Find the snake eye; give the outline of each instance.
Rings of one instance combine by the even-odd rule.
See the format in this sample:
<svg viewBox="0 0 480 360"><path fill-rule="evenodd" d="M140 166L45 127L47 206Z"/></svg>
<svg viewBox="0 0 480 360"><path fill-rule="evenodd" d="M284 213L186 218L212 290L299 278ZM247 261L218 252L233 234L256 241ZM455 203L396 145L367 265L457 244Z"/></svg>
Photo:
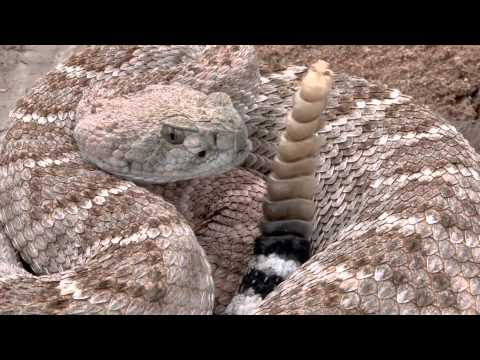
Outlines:
<svg viewBox="0 0 480 360"><path fill-rule="evenodd" d="M162 129L162 134L165 139L170 143L176 145L182 144L183 143L185 139L185 135L183 130L176 128L168 126L164 126Z"/></svg>

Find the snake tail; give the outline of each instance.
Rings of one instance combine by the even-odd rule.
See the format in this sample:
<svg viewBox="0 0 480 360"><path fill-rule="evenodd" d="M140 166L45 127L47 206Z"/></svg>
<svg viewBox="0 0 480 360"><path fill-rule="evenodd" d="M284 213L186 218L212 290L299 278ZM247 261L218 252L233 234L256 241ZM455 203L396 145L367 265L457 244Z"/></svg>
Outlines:
<svg viewBox="0 0 480 360"><path fill-rule="evenodd" d="M267 179L267 194L263 204L264 221L261 225L261 235L255 241L254 256L248 272L243 279L238 295L233 299L227 312L237 314L248 314L253 312L257 304L310 257L310 238L315 208L314 198L315 186L315 174L318 164L318 156L320 149L325 143L325 138L317 132L324 127L325 123L320 114L325 110L329 92L332 86L333 74L328 63L320 60L311 66L294 96L292 109L287 116L285 132L281 136L277 153L272 163L272 170Z"/></svg>

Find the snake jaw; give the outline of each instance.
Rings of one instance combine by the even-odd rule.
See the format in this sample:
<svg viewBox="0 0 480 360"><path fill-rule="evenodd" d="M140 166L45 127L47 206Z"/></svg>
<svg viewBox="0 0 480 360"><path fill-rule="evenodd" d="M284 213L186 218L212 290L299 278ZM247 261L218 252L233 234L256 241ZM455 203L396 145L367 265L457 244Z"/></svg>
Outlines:
<svg viewBox="0 0 480 360"><path fill-rule="evenodd" d="M155 85L131 96L121 97L93 98L96 103L101 103L100 110L93 113L88 111L88 96L84 104L79 105L79 119L74 131L74 136L83 158L105 171L128 180L144 183L159 184L221 174L238 166L244 162L251 148L248 139L248 132L246 126L227 95L222 93L205 94L183 85Z"/></svg>

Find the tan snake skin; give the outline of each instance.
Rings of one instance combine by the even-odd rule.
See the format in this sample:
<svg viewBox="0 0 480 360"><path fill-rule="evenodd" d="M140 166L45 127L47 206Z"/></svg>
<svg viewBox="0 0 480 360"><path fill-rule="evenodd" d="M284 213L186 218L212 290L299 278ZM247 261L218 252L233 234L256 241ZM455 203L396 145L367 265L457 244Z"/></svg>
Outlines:
<svg viewBox="0 0 480 360"><path fill-rule="evenodd" d="M211 313L214 306L212 276L215 283L215 311L221 313L237 289L246 268L258 230L265 191L264 177L269 169L298 81L307 68L297 66L261 79L253 75L248 81L227 83L224 87L247 124L253 148L243 168L212 178L200 178L162 186L141 187L109 175L83 162L64 131L74 125L76 105L93 78L117 88L167 82L174 79L200 90L220 91L219 87L202 85L202 73L215 68L217 58L229 59L231 48L195 49L203 55L187 72L175 49L169 59L162 48L93 47L68 61L28 95L11 114L18 121L7 131L0 154L0 223L0 313ZM400 93L347 75L337 74L324 116L326 143L321 150L317 179L315 220L311 237L313 257L264 299L257 314L364 313L393 314L476 313L480 312L480 221L480 158L452 125ZM19 252L38 277L23 270L17 258ZM247 62L221 64L232 73ZM66 123L42 133L49 120ZM155 59L166 64L163 70L147 65ZM124 64L139 64L135 70ZM40 207L48 200L51 207ZM192 228L202 248L197 245ZM247 56L240 50L238 58Z"/></svg>
<svg viewBox="0 0 480 360"><path fill-rule="evenodd" d="M318 188L315 196L317 205L312 237L314 256L264 300L258 312L262 314L472 314L480 312L480 230L478 218L480 211L480 191L479 156L452 125L397 91L370 84L364 80L343 75L337 77L326 112L327 124L320 132L326 136L326 144L320 154L322 164L317 172Z"/></svg>

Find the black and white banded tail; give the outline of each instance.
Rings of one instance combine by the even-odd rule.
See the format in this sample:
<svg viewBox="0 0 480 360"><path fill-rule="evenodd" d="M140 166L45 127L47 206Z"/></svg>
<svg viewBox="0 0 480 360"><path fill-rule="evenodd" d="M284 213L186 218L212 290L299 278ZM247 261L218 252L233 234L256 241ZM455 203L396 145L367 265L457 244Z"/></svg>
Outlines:
<svg viewBox="0 0 480 360"><path fill-rule="evenodd" d="M320 116L326 106L328 96L333 80L333 73L329 68L329 64L322 60L312 65L294 96L293 107L288 114L286 129L280 140L277 154L272 163L272 171L267 180L267 194L263 208L265 221L261 226L262 235L255 240L254 256L248 273L243 279L239 292L233 299L226 312L230 314L252 314L258 305L277 285L283 281L310 257L310 238L315 208L313 200L316 182L315 175L320 147L324 144L325 138L317 133L325 125Z"/></svg>

